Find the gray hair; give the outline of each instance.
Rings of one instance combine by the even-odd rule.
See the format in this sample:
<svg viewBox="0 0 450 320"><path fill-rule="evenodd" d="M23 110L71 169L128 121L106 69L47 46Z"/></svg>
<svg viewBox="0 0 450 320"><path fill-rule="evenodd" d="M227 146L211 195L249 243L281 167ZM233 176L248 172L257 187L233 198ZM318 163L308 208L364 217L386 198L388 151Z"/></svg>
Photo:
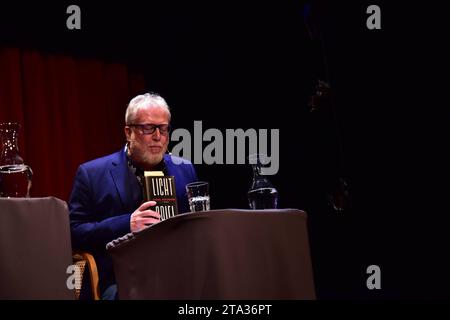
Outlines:
<svg viewBox="0 0 450 320"><path fill-rule="evenodd" d="M159 94L153 93L144 93L146 94L136 96L130 101L126 110L125 117L125 125L130 124L134 121L137 111L144 107L160 107L164 109L168 112L169 118L169 122L171 118L171 115L169 107L164 98L162 98Z"/></svg>

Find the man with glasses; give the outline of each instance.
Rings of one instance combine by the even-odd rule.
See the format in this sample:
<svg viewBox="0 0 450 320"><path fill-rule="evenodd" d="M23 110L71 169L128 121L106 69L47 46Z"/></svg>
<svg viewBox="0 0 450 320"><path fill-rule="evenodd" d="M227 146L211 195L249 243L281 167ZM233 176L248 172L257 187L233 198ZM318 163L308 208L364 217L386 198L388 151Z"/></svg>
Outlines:
<svg viewBox="0 0 450 320"><path fill-rule="evenodd" d="M147 93L133 98L126 109L124 130L127 142L125 147L118 152L80 165L77 171L69 203L72 243L73 249L87 251L93 254L98 266L99 276L99 284L103 299L112 299L117 298L117 294L111 261L105 249L107 243L130 232L137 232L160 221L160 214L150 208L157 203L153 201L143 202L143 184L144 171L163 171L165 175L175 176L175 182L178 208L180 213L189 211L185 188L186 184L198 180L193 166L189 161L180 159L167 153L169 140L171 113L165 100L160 95Z"/></svg>

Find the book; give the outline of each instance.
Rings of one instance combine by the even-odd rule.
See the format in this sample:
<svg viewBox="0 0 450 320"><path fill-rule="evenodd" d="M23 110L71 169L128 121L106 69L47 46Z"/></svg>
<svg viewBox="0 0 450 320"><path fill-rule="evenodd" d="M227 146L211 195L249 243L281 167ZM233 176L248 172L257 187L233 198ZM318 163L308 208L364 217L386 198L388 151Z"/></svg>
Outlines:
<svg viewBox="0 0 450 320"><path fill-rule="evenodd" d="M155 201L158 203L151 209L161 214L161 222L178 214L177 200L174 176L165 176L162 171L144 171L144 195L145 201Z"/></svg>

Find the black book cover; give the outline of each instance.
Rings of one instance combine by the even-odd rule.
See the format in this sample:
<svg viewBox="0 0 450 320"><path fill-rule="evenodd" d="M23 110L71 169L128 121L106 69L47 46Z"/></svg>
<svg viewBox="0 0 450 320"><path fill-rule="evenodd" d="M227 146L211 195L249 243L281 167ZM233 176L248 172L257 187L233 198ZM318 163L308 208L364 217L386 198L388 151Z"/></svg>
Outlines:
<svg viewBox="0 0 450 320"><path fill-rule="evenodd" d="M175 185L174 176L164 176L163 171L145 171L144 176L144 193L145 201L156 201L157 203L152 209L157 212L159 212L161 217L161 221L163 221L178 214L176 191Z"/></svg>

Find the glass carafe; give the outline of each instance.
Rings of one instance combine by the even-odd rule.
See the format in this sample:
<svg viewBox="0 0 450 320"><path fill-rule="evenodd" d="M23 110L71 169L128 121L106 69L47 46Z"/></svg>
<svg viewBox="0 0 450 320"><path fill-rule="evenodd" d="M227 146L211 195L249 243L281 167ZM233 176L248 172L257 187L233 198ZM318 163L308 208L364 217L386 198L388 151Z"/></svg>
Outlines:
<svg viewBox="0 0 450 320"><path fill-rule="evenodd" d="M264 165L261 161L264 160L264 155L260 154L249 156L250 164L252 165L253 173L253 179L250 188L248 192L248 199L250 208L255 210L258 209L276 209L278 205L278 192L266 176L262 174L262 169Z"/></svg>
<svg viewBox="0 0 450 320"><path fill-rule="evenodd" d="M20 129L20 123L0 123L1 152L0 159L0 197L29 197L32 181L32 169L27 165L25 165L23 160L19 154L18 143L18 137Z"/></svg>

